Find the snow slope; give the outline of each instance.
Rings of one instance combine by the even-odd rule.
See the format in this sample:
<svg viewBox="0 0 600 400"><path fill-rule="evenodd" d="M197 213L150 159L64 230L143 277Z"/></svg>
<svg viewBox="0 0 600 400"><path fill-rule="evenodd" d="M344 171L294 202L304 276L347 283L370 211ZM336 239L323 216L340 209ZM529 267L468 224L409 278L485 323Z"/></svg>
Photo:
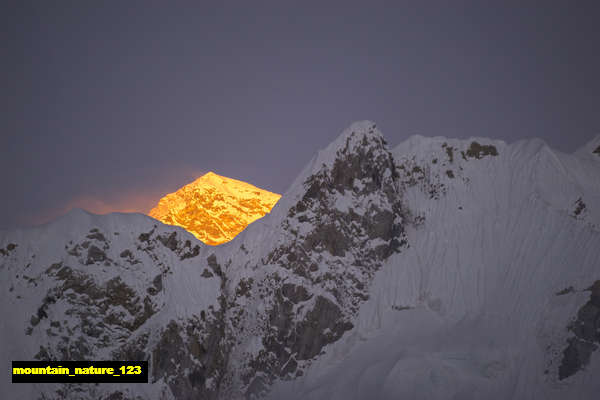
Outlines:
<svg viewBox="0 0 600 400"><path fill-rule="evenodd" d="M148 358L142 354L160 347L160 331L173 322L188 321L191 309L196 314L205 312L210 323L212 310L219 310L220 277L201 273L206 266L196 261L204 252L192 235L180 228L163 225L144 215L118 213L100 216L76 209L60 219L44 226L11 232L0 239L2 284L0 288L1 310L4 322L0 331L0 357L5 360L51 359L56 360L100 360L123 359ZM107 385L97 388L92 385L85 386L84 394L71 393L72 398L100 398L104 392L100 389L114 389L133 398L133 394L146 398L160 398L162 388L158 385ZM50 399L54 390L56 399L67 396L55 385L11 385L6 373L0 387L14 398L38 398L43 392ZM163 369L154 364L155 373Z"/></svg>
<svg viewBox="0 0 600 400"><path fill-rule="evenodd" d="M511 145L487 139L453 140L440 137L430 138L415 136L395 148L393 152L398 164L408 170L417 166L424 171L423 180L443 185L444 194L437 198L425 190L432 185L416 184L403 191L405 204L421 221L408 232L409 248L390 257L376 276L369 290L371 297L362 305L353 330L327 348L326 353L297 381L277 384L270 397L296 399L509 399L595 399L600 391L600 353L592 352L590 361L570 376L560 379L559 369L573 331L568 328L591 295L589 289L600 276L600 158L593 154L594 144L588 144L574 154L562 154L551 149L540 140L521 141ZM466 153L473 141L495 146L498 156L471 157ZM596 347L600 338L600 308L595 308ZM587 206L578 212L580 202Z"/></svg>

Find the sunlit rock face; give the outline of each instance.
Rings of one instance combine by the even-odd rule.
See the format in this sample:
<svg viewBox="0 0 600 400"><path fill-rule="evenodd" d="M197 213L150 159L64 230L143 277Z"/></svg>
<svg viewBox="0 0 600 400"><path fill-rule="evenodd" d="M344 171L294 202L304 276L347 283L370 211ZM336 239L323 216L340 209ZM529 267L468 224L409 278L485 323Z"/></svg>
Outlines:
<svg viewBox="0 0 600 400"><path fill-rule="evenodd" d="M259 188L245 182L221 176L212 172L208 172L193 182L163 197L156 206L149 212L150 216L166 224L180 226L190 232L203 242L210 245L217 245L230 241L251 223L267 214L282 196Z"/></svg>

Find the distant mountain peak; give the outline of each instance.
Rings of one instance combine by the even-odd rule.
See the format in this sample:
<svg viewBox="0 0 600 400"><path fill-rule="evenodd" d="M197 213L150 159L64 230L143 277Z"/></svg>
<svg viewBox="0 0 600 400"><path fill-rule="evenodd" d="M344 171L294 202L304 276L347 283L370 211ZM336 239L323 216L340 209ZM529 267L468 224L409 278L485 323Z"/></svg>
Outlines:
<svg viewBox="0 0 600 400"><path fill-rule="evenodd" d="M203 242L210 245L216 245L224 243L232 239L252 222L268 213L277 202L281 196L242 181L222 176L210 171L187 185L163 197L156 206L149 212L150 216L166 224L180 226L186 229Z"/></svg>

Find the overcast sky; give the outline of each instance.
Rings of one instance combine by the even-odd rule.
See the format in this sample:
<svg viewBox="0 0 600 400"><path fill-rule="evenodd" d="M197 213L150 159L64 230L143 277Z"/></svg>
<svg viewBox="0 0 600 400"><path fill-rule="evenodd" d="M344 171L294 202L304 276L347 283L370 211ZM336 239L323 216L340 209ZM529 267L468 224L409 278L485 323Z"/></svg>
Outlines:
<svg viewBox="0 0 600 400"><path fill-rule="evenodd" d="M146 211L162 196L210 170L282 194L308 160L354 120L369 119L376 122L392 146L414 133L455 137L486 136L511 141L538 136L557 149L571 152L600 132L600 1L388 1L270 1L174 1L22 1L1 3L1 89L0 229L43 222L76 205L95 211Z"/></svg>

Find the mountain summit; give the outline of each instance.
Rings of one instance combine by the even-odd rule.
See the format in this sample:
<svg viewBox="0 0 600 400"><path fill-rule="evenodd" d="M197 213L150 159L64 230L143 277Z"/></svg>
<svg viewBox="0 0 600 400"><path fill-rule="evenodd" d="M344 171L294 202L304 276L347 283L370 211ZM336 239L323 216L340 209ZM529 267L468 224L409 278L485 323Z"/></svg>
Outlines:
<svg viewBox="0 0 600 400"><path fill-rule="evenodd" d="M231 240L251 223L269 212L278 201L281 195L258 188L245 182L218 175L212 172L208 172L193 182L161 198L158 204L149 212L150 216L166 224L180 226L186 229L203 242L210 245L218 245Z"/></svg>

